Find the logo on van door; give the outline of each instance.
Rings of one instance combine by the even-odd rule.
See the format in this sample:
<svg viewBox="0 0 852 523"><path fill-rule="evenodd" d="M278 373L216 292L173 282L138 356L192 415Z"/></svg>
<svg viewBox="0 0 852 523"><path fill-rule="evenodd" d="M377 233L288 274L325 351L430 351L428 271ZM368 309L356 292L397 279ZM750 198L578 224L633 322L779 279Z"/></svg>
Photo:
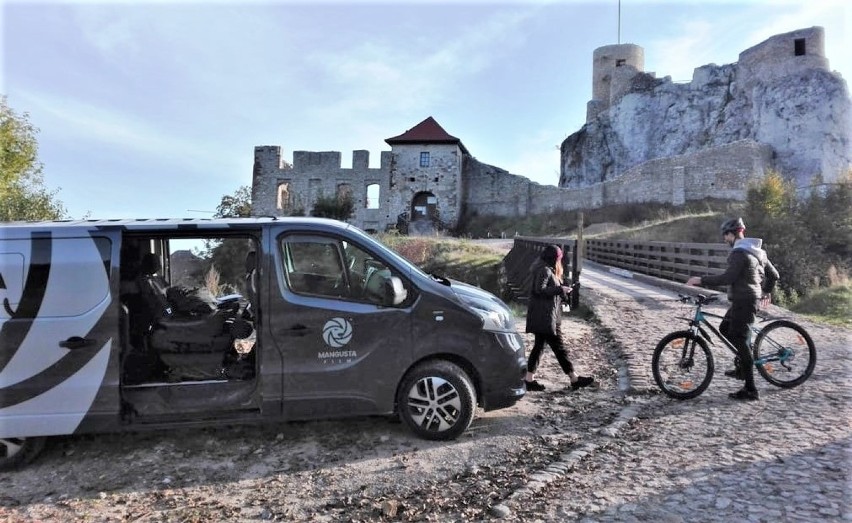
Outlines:
<svg viewBox="0 0 852 523"><path fill-rule="evenodd" d="M328 346L336 349L344 346L351 340L353 333L351 323L344 318L340 317L335 317L326 322L323 328L323 339Z"/></svg>

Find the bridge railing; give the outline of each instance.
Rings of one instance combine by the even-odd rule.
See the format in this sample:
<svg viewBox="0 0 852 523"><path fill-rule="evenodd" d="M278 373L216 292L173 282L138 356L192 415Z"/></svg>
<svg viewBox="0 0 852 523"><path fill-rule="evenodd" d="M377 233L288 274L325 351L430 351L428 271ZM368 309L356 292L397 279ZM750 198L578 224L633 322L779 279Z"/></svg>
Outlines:
<svg viewBox="0 0 852 523"><path fill-rule="evenodd" d="M547 245L554 244L560 247L563 252L562 262L566 281L573 272L573 268L578 265L575 261L576 257L576 240L563 238L521 237L516 237L512 248L503 261L506 272L507 283L510 297L515 301L524 302L528 299L532 277L530 270L532 266L540 257L542 252Z"/></svg>
<svg viewBox="0 0 852 523"><path fill-rule="evenodd" d="M504 259L509 295L515 301L525 302L529 296L531 281L530 268L548 244L560 245L564 253L563 260L566 280L578 281L583 258L602 264L681 283L694 275L718 274L725 271L730 250L725 244L691 243L589 239L582 242L582 249L578 253L578 240L565 238L516 237L512 249ZM575 292L572 302L575 307L578 296Z"/></svg>
<svg viewBox="0 0 852 523"><path fill-rule="evenodd" d="M728 255L731 250L725 244L689 243L587 239L585 254L588 260L607 265L678 282L685 282L690 276L697 275L716 274L724 272Z"/></svg>

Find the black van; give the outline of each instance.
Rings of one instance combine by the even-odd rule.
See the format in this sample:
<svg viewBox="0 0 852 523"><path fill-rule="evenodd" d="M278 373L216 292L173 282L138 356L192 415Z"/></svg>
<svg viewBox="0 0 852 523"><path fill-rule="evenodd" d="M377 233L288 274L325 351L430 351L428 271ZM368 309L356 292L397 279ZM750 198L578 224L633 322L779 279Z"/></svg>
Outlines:
<svg viewBox="0 0 852 523"><path fill-rule="evenodd" d="M10 468L32 459L42 447L45 436L181 426L202 426L258 421L287 421L360 415L397 414L420 438L454 439L471 424L477 404L487 411L511 406L524 396L525 352L510 311L498 298L476 287L425 273L357 228L334 220L307 218L250 218L242 219L184 219L109 220L3 224L0 233L0 468Z"/></svg>

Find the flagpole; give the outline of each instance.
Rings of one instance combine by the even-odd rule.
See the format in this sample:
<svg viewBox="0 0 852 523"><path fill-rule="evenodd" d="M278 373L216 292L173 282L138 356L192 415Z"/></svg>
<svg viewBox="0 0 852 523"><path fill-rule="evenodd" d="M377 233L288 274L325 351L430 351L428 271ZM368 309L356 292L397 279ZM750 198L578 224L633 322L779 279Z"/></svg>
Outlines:
<svg viewBox="0 0 852 523"><path fill-rule="evenodd" d="M620 44L621 23L621 0L618 0L618 44Z"/></svg>

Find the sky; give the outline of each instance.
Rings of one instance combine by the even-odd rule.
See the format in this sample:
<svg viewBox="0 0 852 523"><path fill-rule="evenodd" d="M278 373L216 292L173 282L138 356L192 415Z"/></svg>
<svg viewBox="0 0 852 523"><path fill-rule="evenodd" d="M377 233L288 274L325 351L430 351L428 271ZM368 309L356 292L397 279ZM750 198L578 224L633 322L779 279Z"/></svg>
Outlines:
<svg viewBox="0 0 852 523"><path fill-rule="evenodd" d="M816 25L825 28L825 50L830 66L848 82L852 73L851 8L847 0L747 1L704 0L492 1L248 1L42 1L0 0L0 91L17 114L25 113L36 128L45 183L65 205L71 218L210 217L223 196L251 183L254 146L281 145L284 159L291 162L293 151L341 151L343 167L351 167L352 150L369 150L371 167L379 167L380 153L391 149L383 140L403 133L431 115L477 159L546 185L558 184L560 143L585 123L586 104L592 96L592 57L595 47L628 42L644 47L645 70L678 82L689 81L696 66L735 63L740 52L778 34Z"/></svg>

